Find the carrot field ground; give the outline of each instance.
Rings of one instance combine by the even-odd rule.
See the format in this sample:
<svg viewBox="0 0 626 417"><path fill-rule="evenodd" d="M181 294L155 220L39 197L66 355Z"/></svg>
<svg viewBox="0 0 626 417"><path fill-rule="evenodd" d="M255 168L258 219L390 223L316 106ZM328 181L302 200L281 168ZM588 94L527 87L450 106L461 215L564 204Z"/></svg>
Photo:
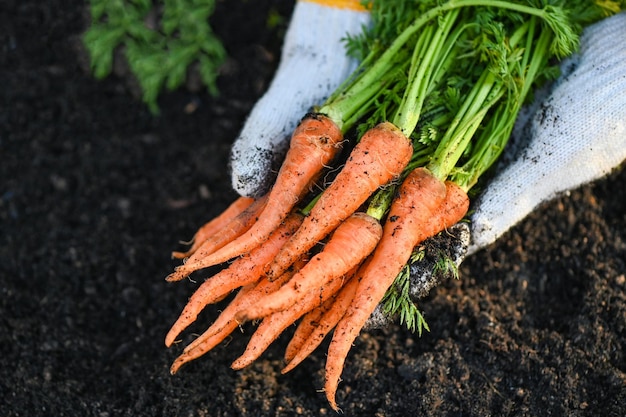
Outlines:
<svg viewBox="0 0 626 417"><path fill-rule="evenodd" d="M242 353L254 324L246 324L232 339L170 376L168 367L183 347L164 348L164 336L198 283L189 281L171 285L163 280L177 263L168 255L201 224L221 211L233 200L227 164L230 146L255 102L266 89L278 63L282 37L293 3L264 0L219 0L213 25L230 55L217 84L221 93L216 99L202 91L178 90L160 97L160 115L154 116L137 97L131 81L122 74L97 81L91 76L80 38L89 23L86 1L7 0L0 3L0 399L0 416L314 416L334 414L321 392L326 344L291 373L281 376L282 356L289 337L280 338L255 364L238 372L230 369L230 363ZM602 181L580 188L544 206L492 246L468 259L460 269L460 280L444 282L420 305L431 331L419 337L398 326L362 334L349 355L337 399L346 416L626 416L626 171L621 169ZM192 327L196 333L206 328L225 304L209 307ZM267 25L269 15L284 19L276 25ZM194 337L189 331L182 346Z"/></svg>

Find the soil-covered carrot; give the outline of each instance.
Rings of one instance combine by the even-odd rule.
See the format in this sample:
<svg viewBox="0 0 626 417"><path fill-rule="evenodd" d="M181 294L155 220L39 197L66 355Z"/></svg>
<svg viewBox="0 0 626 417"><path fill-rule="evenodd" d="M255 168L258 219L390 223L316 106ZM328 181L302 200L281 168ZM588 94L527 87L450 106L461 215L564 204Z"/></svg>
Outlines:
<svg viewBox="0 0 626 417"><path fill-rule="evenodd" d="M338 153L342 145L342 135L340 130L332 120L324 115L315 113L310 113L302 120L293 133L290 143L290 147L273 186L268 196L267 204L252 227L244 234L204 259L203 264L209 266L221 263L249 251L263 242L288 214L315 181L324 168L328 166Z"/></svg>
<svg viewBox="0 0 626 417"><path fill-rule="evenodd" d="M295 356L299 354L305 344L310 343L309 339L313 334L319 331L323 321L328 321L328 314L332 315L335 313L327 313L331 310L338 311L338 304L349 303L359 282L353 278L363 265L359 265L359 267L354 269L344 277L340 290L333 294L333 296L320 303L305 314L293 334L285 350L284 357L285 363L290 363ZM302 359L314 350L314 346ZM368 262L368 258L363 262Z"/></svg>
<svg viewBox="0 0 626 417"><path fill-rule="evenodd" d="M301 317L305 314L322 305L334 296L351 277L355 274L358 269L358 264L344 276L335 277L326 283L325 286L316 291L311 291L305 294L302 298L285 309L274 312L264 317L254 334L252 336L244 352L231 366L234 369L241 369L249 365L261 355L274 340L289 326L293 324ZM258 304L264 304L264 299L257 303Z"/></svg>
<svg viewBox="0 0 626 417"><path fill-rule="evenodd" d="M317 327L320 319L324 313L326 311L330 308L336 295L319 306L308 312L303 316L295 330L285 350L284 357L285 363L289 363L297 353L311 334Z"/></svg>
<svg viewBox="0 0 626 417"><path fill-rule="evenodd" d="M380 187L399 176L411 158L413 146L406 136L390 123L381 123L366 133L352 151L345 165L331 184L321 195L299 229L283 247L266 271L270 279L279 276L296 259L328 235L342 222L351 215Z"/></svg>
<svg viewBox="0 0 626 417"><path fill-rule="evenodd" d="M256 248L232 262L229 267L209 278L197 289L188 302L183 311L168 333L165 339L165 344L169 347L180 332L196 320L197 316L206 305L219 301L235 289L257 281L262 277L264 266L272 259L302 221L302 215L293 212L270 236L266 241Z"/></svg>
<svg viewBox="0 0 626 417"><path fill-rule="evenodd" d="M256 221L259 215L267 203L267 194L255 201L248 207L236 216L217 232L216 232L201 245L188 259L184 264L177 267L173 273L166 277L167 282L178 281L198 270L211 266L206 264L204 260L209 255L238 237L247 231Z"/></svg>
<svg viewBox="0 0 626 417"><path fill-rule="evenodd" d="M235 319L238 311L256 303L265 296L275 291L292 277L296 270L300 266L299 261L294 267L288 270L280 277L276 280L272 281L263 278L256 283L249 284L241 289L235 297L206 331L186 347L183 352L173 363L170 370L172 374L176 373L182 365L203 355L215 347L236 329L241 323Z"/></svg>
<svg viewBox="0 0 626 417"><path fill-rule="evenodd" d="M285 285L259 303L241 312L238 317L243 321L263 317L274 312L286 309L291 305L298 303L311 292L318 292L332 280L343 276L360 263L373 251L382 234L382 227L378 221L365 213L355 213L349 217L337 228L324 246L322 251L316 255Z"/></svg>
<svg viewBox="0 0 626 417"><path fill-rule="evenodd" d="M332 407L337 409L335 394L344 362L350 347L371 314L411 256L414 247L427 238L461 220L465 215L469 206L469 200L465 192L453 182L444 183L424 168L417 168L410 173L399 188L398 193L391 206L380 243L363 270L358 273L359 284L351 304L344 316L337 325L329 348L325 380L325 392Z"/></svg>
<svg viewBox="0 0 626 417"><path fill-rule="evenodd" d="M193 239L187 243L192 245L187 251L183 252L176 251L172 252L172 257L178 259L186 258L193 254L203 243L227 224L247 208L254 202L254 199L250 197L242 197L244 196L238 198L219 215L205 224L195 233Z"/></svg>
<svg viewBox="0 0 626 417"><path fill-rule="evenodd" d="M343 134L358 125L358 132L365 132L330 186L314 199L303 223L264 270L266 275L257 286L282 283L249 302L232 301L235 305L221 324L185 349L181 363L199 356L224 338L219 327L232 328L239 318L265 317L249 347L234 367L243 366L258 356L277 335L302 312L316 289L323 294L287 353L288 371L314 348L337 322L330 346L326 368L325 392L332 407L337 410L335 398L338 383L348 351L367 319L406 264L417 244L461 219L469 208L467 193L498 157L510 135L517 114L533 86L551 75L549 64L552 58L560 58L575 50L580 25L601 17L608 9L584 1L556 2L540 6L530 2L495 0L428 0L416 2L393 2L373 2L374 36L352 41L352 49L361 42L363 62L355 74L316 111L329 117ZM312 256L314 247L349 221L349 217L367 205L367 214L384 224L382 237L373 253L344 290L334 289L337 279L305 281L303 273L298 273L287 283L283 282L284 272L302 256ZM278 201L277 219L295 208L304 191L294 187L289 202ZM266 238L249 232L253 243L245 243L222 260L245 253ZM301 270L318 268L316 254ZM318 304L336 293L332 307ZM201 266L210 253L202 253L193 267ZM363 242L355 242L344 251L354 252ZM576 21L577 14L584 14L586 20Z"/></svg>
<svg viewBox="0 0 626 417"><path fill-rule="evenodd" d="M359 283L358 279L350 279L334 297L330 299L323 305L309 313L303 318L285 352L285 360L287 364L281 371L282 374L289 372L300 363L319 346L328 333L333 329L344 315L351 303ZM304 328L298 333L301 325ZM311 326L307 331L306 326Z"/></svg>
<svg viewBox="0 0 626 417"><path fill-rule="evenodd" d="M470 204L470 200L466 192L459 185L452 181L445 181L446 192L446 196L442 204L435 215L432 216L427 222L422 225L421 234L416 237L421 240L419 243L428 237L432 237L438 233L444 231L463 219L468 212Z"/></svg>
<svg viewBox="0 0 626 417"><path fill-rule="evenodd" d="M326 367L325 384L325 393L332 408L337 409L335 398L336 389L346 356L361 329L395 278L409 259L414 247L423 239L422 226L428 222L430 218L442 212L438 212L446 195L445 184L425 169L419 168L410 173L399 188L398 193L391 206L383 231L383 236L364 270L356 274L360 281L359 286L349 309L337 325L329 349Z"/></svg>
<svg viewBox="0 0 626 417"><path fill-rule="evenodd" d="M183 353L176 358L170 368L171 374L176 374L182 365L203 355L212 349L220 343L237 328L238 324L234 316L239 306L248 302L253 302L261 296L253 292L257 283L253 283L241 288L235 297L231 302L221 313L213 324L184 349Z"/></svg>

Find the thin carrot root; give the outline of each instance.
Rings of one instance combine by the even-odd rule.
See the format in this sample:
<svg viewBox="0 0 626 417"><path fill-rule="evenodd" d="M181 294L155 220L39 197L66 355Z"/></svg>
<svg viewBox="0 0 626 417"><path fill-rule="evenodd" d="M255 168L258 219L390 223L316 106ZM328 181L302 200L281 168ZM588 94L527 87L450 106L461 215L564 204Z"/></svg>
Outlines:
<svg viewBox="0 0 626 417"><path fill-rule="evenodd" d="M196 271L208 267L204 259L209 255L247 231L255 222L267 202L267 195L254 201L251 205L230 221L230 222L209 238L198 248L184 264L177 267L174 272L166 277L168 282L178 281L186 277Z"/></svg>
<svg viewBox="0 0 626 417"><path fill-rule="evenodd" d="M333 280L342 277L359 264L373 251L382 235L382 228L378 220L364 213L355 213L347 219L337 228L320 253L316 255L286 284L261 302L239 313L238 318L242 321L260 318L287 308L291 305L301 302L309 293L322 291Z"/></svg>
<svg viewBox="0 0 626 417"><path fill-rule="evenodd" d="M366 132L352 151L345 165L331 184L324 192L298 230L290 240L281 250L265 272L270 279L278 276L301 255L305 253L334 230L338 225L355 212L375 190L398 176L410 160L413 148L410 140L397 128L393 124L384 122Z"/></svg>
<svg viewBox="0 0 626 417"><path fill-rule="evenodd" d="M295 338L297 331L286 349L285 356L286 365L281 371L282 374L289 372L299 364L315 350L321 343L326 336L336 325L346 312L353 298L359 283L356 279L350 279L333 298L329 299L321 306L307 314L300 323L307 326L307 323L313 323L309 331L304 329L298 339ZM311 317L307 317L310 313Z"/></svg>
<svg viewBox="0 0 626 417"><path fill-rule="evenodd" d="M185 348L182 354L177 357L170 368L170 373L175 374L185 364L207 353L220 343L234 331L238 326L238 322L233 318L238 305L247 301L247 298L254 298L253 290L256 284L250 284L240 289L237 295L228 307L224 310L213 324L208 329Z"/></svg>
<svg viewBox="0 0 626 417"><path fill-rule="evenodd" d="M269 194L267 204L260 215L257 222L244 234L213 253L203 260L203 265L210 266L219 264L249 251L263 242L288 214L298 201L308 192L311 185L315 182L322 171L335 157L341 148L342 140L341 131L331 119L321 114L308 114L301 122L295 130L292 136L289 149L274 185Z"/></svg>
<svg viewBox="0 0 626 417"><path fill-rule="evenodd" d="M192 255L203 243L247 208L254 202L254 199L249 197L239 197L227 208L222 213L205 224L195 233L193 239L187 244L191 244L191 246L186 252L174 251L172 253L172 257L178 259L183 259Z"/></svg>
<svg viewBox="0 0 626 417"><path fill-rule="evenodd" d="M296 328L285 350L284 357L284 362L289 363L297 353L308 338L317 327L319 320L327 309L332 305L333 297L321 305L306 313Z"/></svg>
<svg viewBox="0 0 626 417"><path fill-rule="evenodd" d="M169 347L183 330L195 321L201 310L207 305L219 301L235 289L257 281L262 277L264 265L271 261L281 247L302 222L302 215L293 213L277 228L265 242L247 254L237 259L228 267L205 281L196 291L190 299L181 314L168 333L165 339L165 344Z"/></svg>
<svg viewBox="0 0 626 417"><path fill-rule="evenodd" d="M241 324L236 319L236 313L241 309L256 303L265 296L277 290L282 285L292 277L295 272L295 268L287 271L275 281L270 281L264 278L253 284L249 284L241 289L236 296L231 302L222 312L211 326L205 332L186 347L181 355L175 360L170 369L171 374L176 373L182 365L205 354L221 342L237 328Z"/></svg>
<svg viewBox="0 0 626 417"><path fill-rule="evenodd" d="M265 316L250 340L245 351L231 366L235 370L241 369L249 365L260 356L279 335L289 326L293 324L301 317L305 314L319 307L340 291L344 283L350 279L357 271L356 266L344 276L336 277L328 282L325 286L318 291L309 292L300 300L292 304L286 309ZM259 304L263 304L265 300L260 300Z"/></svg>
<svg viewBox="0 0 626 417"><path fill-rule="evenodd" d="M251 338L243 354L230 365L233 370L239 370L249 365L261 355L267 348L282 332L286 328L293 323L296 319L290 316L291 312L287 310L265 317L261 322Z"/></svg>
<svg viewBox="0 0 626 417"><path fill-rule="evenodd" d="M319 323L322 318L333 306L337 297L341 297L346 298L346 296L340 294L346 291L346 287L354 287L355 283L352 279L360 267L354 267L344 278L341 284L341 287L337 293L322 302L318 301L318 305L306 313L297 327L285 351L284 358L285 363L289 363L297 354L312 333L317 330Z"/></svg>

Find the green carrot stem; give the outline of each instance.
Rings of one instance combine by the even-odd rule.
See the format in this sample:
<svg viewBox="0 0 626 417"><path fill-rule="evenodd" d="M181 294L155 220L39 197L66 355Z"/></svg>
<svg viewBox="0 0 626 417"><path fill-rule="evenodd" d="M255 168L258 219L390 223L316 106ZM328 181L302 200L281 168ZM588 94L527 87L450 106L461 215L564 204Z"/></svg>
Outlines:
<svg viewBox="0 0 626 417"><path fill-rule="evenodd" d="M558 8L551 6L542 9L500 0L448 0L448 1L425 12L406 28L378 58L368 58L375 61L370 65L366 67L358 76L354 77L352 83L321 106L319 111L329 116L345 133L352 125L346 125L346 121L353 120L353 115L362 110L365 103L369 102L372 96L383 87L385 78L393 67L402 64L400 58L404 56L401 51L405 45L415 34L432 20L439 17L446 12L465 7L476 6L481 6L501 8L537 16L543 19L558 35L555 39L559 41L553 47L560 55L565 55L571 52L576 46L576 39L563 13ZM398 114L403 119L398 122L409 125L414 123L404 118L412 119L411 113L420 113L403 111ZM419 107L419 102L413 104Z"/></svg>
<svg viewBox="0 0 626 417"><path fill-rule="evenodd" d="M439 63L447 61L441 54L447 52L443 47L460 11L453 10L440 19L436 28L429 26L422 32L424 36L420 36L420 41L415 49L409 75L409 82L402 102L392 122L407 136L411 135L417 124L426 95L431 86L433 74L441 67Z"/></svg>
<svg viewBox="0 0 626 417"><path fill-rule="evenodd" d="M452 176L452 180L467 191L477 183L480 176L484 174L499 157L511 134L515 123L516 117L530 90L542 69L546 66L551 42L554 35L551 31L543 31L537 40L534 39L535 30L537 23L534 19L532 24L528 27L524 55L518 68L522 81L518 94L500 104L498 108L494 113L482 134L476 141L476 146L467 162L457 170L458 172Z"/></svg>
<svg viewBox="0 0 626 417"><path fill-rule="evenodd" d="M448 177L461 157L488 110L503 94L502 87L496 75L487 68L478 80L444 135L427 167L435 176L443 181Z"/></svg>

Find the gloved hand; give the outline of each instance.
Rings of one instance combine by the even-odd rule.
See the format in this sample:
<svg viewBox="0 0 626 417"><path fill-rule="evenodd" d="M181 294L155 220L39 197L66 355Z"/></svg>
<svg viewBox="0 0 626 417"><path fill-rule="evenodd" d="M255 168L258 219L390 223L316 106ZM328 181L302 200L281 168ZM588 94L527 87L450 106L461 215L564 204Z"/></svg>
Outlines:
<svg viewBox="0 0 626 417"><path fill-rule="evenodd" d="M273 173L277 172L288 147L291 134L299 121L313 106L321 104L356 68L358 63L346 56L343 39L349 34L355 35L362 31L362 27L370 22L369 13L363 9L359 0L298 0L295 6L285 39L280 63L273 80L267 91L254 107L231 151L232 186L241 196L259 197L268 191L274 179Z"/></svg>
<svg viewBox="0 0 626 417"><path fill-rule="evenodd" d="M467 252L471 254L492 243L541 204L550 200L567 191L605 176L626 160L626 11L594 24L584 31L580 41L580 52L561 63L561 76L548 90L542 91L533 104L521 114L505 155L501 159L498 174L488 185L474 206L475 211L471 218L472 242Z"/></svg>
<svg viewBox="0 0 626 417"><path fill-rule="evenodd" d="M626 160L626 12L589 26L582 35L580 52L561 63L562 75L555 83L538 93L534 104L524 109L520 116L510 144L501 159L496 175L473 204L470 226L464 222L424 243L426 257L411 266L411 295L414 300L422 298L446 276L433 273L433 266L442 253L459 265L465 257L491 244L540 205L571 189L604 176ZM358 31L368 20L367 13L353 9L337 9L302 0L297 3L286 41L281 64L269 91L255 107L232 151L233 185L238 192L245 195L258 195L266 192L272 181L268 167L277 162L286 148L289 134L309 106L320 103L349 73L353 66L345 57L341 40L347 31ZM379 307L370 318L369 328L385 326L392 318L384 316ZM311 25L312 16L325 25ZM349 0L336 3L357 5ZM341 29L334 33L334 24ZM315 42L320 35L324 40Z"/></svg>

